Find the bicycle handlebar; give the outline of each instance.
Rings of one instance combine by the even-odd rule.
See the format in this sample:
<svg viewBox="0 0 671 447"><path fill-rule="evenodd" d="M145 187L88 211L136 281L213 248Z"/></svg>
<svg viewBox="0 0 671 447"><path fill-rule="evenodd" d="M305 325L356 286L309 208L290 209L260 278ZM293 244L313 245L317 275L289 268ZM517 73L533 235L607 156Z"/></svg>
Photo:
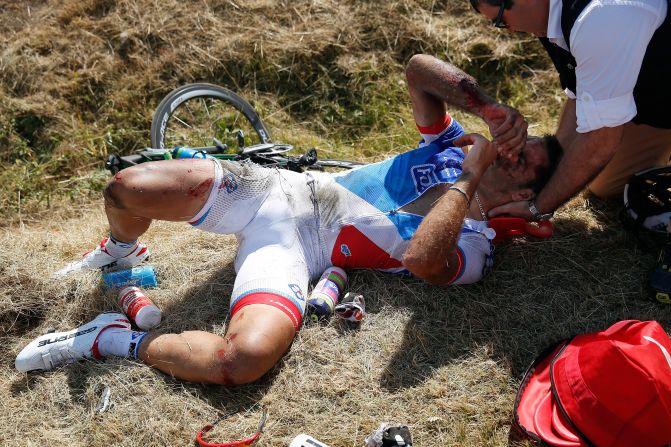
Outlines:
<svg viewBox="0 0 671 447"><path fill-rule="evenodd" d="M226 153L224 145L205 147L188 147L194 152L203 152L219 159L234 160L250 160L256 163L268 166L278 166L301 173L304 168L317 165L319 163L321 167L329 167L350 169L363 163L358 162L339 160L318 160L317 151L313 148L299 156L289 156L284 154L294 148L291 144L275 143L262 143L240 149L238 154ZM113 174L124 168L150 161L156 161L170 158L172 150L148 148L138 154L120 156L116 154L110 154L104 166Z"/></svg>
<svg viewBox="0 0 671 447"><path fill-rule="evenodd" d="M146 161L146 157L140 154L137 154L133 155L123 156L124 160L130 162L128 163L138 164Z"/></svg>

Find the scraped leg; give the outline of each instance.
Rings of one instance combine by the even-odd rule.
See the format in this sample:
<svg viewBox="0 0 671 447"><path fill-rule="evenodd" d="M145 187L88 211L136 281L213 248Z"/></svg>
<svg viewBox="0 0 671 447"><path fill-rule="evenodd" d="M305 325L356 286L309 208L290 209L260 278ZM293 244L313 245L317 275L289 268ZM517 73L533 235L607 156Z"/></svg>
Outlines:
<svg viewBox="0 0 671 447"><path fill-rule="evenodd" d="M119 241L133 241L146 231L153 219L172 221L188 221L196 215L206 202L215 178L215 168L212 160L200 159L179 159L144 163L123 170L117 173L104 190L105 208L112 236Z"/></svg>

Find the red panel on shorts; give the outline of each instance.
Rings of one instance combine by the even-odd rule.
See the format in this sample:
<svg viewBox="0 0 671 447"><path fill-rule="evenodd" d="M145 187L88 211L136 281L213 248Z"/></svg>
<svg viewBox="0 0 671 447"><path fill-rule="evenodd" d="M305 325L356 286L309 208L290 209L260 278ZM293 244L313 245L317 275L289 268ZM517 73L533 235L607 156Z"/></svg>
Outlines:
<svg viewBox="0 0 671 447"><path fill-rule="evenodd" d="M352 225L346 225L341 230L336 240L331 257L332 264L346 270L358 268L387 269L399 268L402 267L402 262L392 257Z"/></svg>
<svg viewBox="0 0 671 447"><path fill-rule="evenodd" d="M267 292L255 292L257 293L252 293L242 298L236 303L231 311L231 317L237 313L243 307L254 304L260 304L269 305L282 311L292 320L295 330L298 330L302 321L302 313L290 299L278 294Z"/></svg>

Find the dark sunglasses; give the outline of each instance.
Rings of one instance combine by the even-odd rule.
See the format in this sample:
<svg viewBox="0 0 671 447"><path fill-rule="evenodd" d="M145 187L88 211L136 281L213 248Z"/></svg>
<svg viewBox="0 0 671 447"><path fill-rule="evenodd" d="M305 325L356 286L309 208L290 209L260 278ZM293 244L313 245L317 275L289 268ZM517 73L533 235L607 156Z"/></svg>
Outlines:
<svg viewBox="0 0 671 447"><path fill-rule="evenodd" d="M508 28L508 26L503 20L503 15L506 5L506 0L501 0L500 8L496 17L493 21L493 25L497 28Z"/></svg>
<svg viewBox="0 0 671 447"><path fill-rule="evenodd" d="M501 0L501 1L498 13L495 19L492 21L494 26L498 28L508 28L508 26L503 20L503 14L507 4L509 0ZM480 13L478 6L481 0L469 0L472 7L476 12Z"/></svg>

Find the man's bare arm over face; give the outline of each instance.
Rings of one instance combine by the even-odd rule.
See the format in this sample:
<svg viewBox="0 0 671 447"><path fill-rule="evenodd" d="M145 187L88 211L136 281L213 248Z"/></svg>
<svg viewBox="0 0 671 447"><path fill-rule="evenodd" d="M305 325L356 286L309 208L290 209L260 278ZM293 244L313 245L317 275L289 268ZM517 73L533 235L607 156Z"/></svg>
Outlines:
<svg viewBox="0 0 671 447"><path fill-rule="evenodd" d="M464 219L468 211L470 203L468 198L473 197L483 173L495 160L497 153L496 146L480 135L469 134L456 139L454 144L461 147L472 145L462 165L462 174L453 185L464 192L454 189L448 190L436 203L420 224L403 256L403 265L414 275L428 282L439 285L448 285L454 277L459 266L457 251L457 245Z"/></svg>
<svg viewBox="0 0 671 447"><path fill-rule="evenodd" d="M445 110L445 103L455 106L484 120L488 127L501 154L512 161L517 161L518 156L526 141L528 124L517 110L498 103L481 89L475 79L456 67L448 63L431 56L420 54L412 57L406 68L406 75L411 98L420 98L424 96L423 102L427 102L427 98L433 98L434 104L431 110L427 110L426 116L434 116L439 107ZM434 122L422 122L424 117L416 112L415 117L418 124L429 126Z"/></svg>

